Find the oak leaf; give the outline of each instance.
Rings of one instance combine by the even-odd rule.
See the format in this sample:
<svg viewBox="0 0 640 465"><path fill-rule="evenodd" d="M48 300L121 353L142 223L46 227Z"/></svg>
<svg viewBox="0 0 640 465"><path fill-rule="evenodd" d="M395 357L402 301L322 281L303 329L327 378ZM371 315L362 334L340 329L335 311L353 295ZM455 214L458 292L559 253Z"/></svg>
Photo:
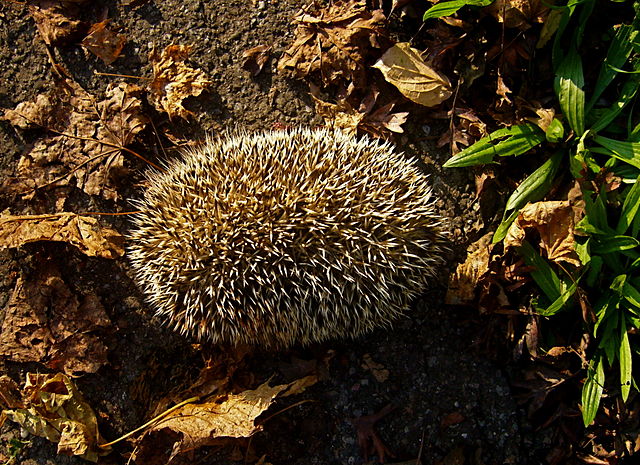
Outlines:
<svg viewBox="0 0 640 465"><path fill-rule="evenodd" d="M451 86L449 79L436 71L427 64L418 51L406 43L398 43L389 49L385 53L373 66L381 71L387 81L396 87L405 97L418 104L429 107L437 105L441 103L452 95Z"/></svg>

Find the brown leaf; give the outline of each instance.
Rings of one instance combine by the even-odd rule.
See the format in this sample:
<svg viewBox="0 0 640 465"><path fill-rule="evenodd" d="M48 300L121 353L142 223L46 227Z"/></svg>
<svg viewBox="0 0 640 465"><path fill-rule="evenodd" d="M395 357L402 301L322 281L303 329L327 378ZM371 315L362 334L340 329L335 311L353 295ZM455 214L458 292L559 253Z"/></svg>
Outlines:
<svg viewBox="0 0 640 465"><path fill-rule="evenodd" d="M477 241L470 245L467 251L468 255L464 262L458 265L455 272L451 275L445 299L445 303L449 305L464 305L474 303L476 296L476 288L481 279L489 273L489 263L492 247L491 240L494 233L487 233Z"/></svg>
<svg viewBox="0 0 640 465"><path fill-rule="evenodd" d="M115 184L124 171L124 159L121 148L129 145L144 128L148 120L141 113L140 87L124 83L108 86L104 100L98 102L75 82L67 81L62 83L60 89L47 95L39 95L34 102L23 102L13 110L5 112L4 118L19 127L30 127L37 123L57 133L37 140L32 148L22 156L18 163L16 176L5 183L5 191L24 195L28 198L32 197L37 189L52 185L59 186L64 185L74 178L77 187L92 195L101 195L108 199L116 200L118 196Z"/></svg>
<svg viewBox="0 0 640 465"><path fill-rule="evenodd" d="M361 132L367 133L375 137L388 138L391 133L404 133L402 126L405 123L409 113L405 112L391 113L396 103L392 102L374 110L379 93L375 90L366 95L357 108L353 107L347 99L341 99L335 104L323 101L317 97L318 93L312 90L312 95L316 108L316 113L323 118L327 126L342 129L346 132L355 135Z"/></svg>
<svg viewBox="0 0 640 465"><path fill-rule="evenodd" d="M111 450L99 448L98 444L104 443L99 431L95 414L70 379L63 374L42 374L28 373L23 393L24 408L16 408L4 411L8 418L18 423L31 434L47 438L51 442L58 443L57 454L70 455L76 455L93 462L97 462L99 456L108 454Z"/></svg>
<svg viewBox="0 0 640 465"><path fill-rule="evenodd" d="M197 97L212 84L203 72L192 68L186 62L190 54L192 47L172 44L167 47L160 53L154 49L149 53L149 60L153 67L153 78L149 85L149 100L158 110L166 112L171 120L177 116L187 120L192 113L183 106L183 100L189 97Z"/></svg>
<svg viewBox="0 0 640 465"><path fill-rule="evenodd" d="M66 44L78 38L85 27L83 23L77 19L78 9L69 2L64 2L53 0L37 0L33 2L29 2L29 11L36 24L39 33L45 44L54 46Z"/></svg>
<svg viewBox="0 0 640 465"><path fill-rule="evenodd" d="M540 237L540 247L545 251L549 260L568 263L579 267L581 263L575 250L574 223L575 215L574 208L569 201L545 201L526 205L521 210L517 218L511 226L504 240L505 248L520 246L525 237L525 229L530 228L536 229Z"/></svg>
<svg viewBox="0 0 640 465"><path fill-rule="evenodd" d="M530 29L532 23L543 23L549 12L549 5L543 0L496 0L485 9L500 22L505 24L507 28L518 28L522 30Z"/></svg>
<svg viewBox="0 0 640 465"><path fill-rule="evenodd" d="M0 336L0 352L8 359L19 362L35 362L44 363L51 368L73 375L80 373L94 373L107 362L107 348L93 331L110 326L110 321L97 296L92 293L85 296L80 299L70 291L55 265L50 262L44 262L33 277L27 279L19 278L13 293L5 309Z"/></svg>
<svg viewBox="0 0 640 465"><path fill-rule="evenodd" d="M266 382L254 390L244 391L238 394L219 395L202 403L193 403L182 406L157 423L140 437L132 459L140 464L155 463L170 464L183 453L204 446L224 443L230 438L247 438L261 430L262 426L256 423L256 418L270 407L276 397L298 392L316 381L317 377L307 377L288 384L271 387ZM160 451L166 451L162 457L158 455Z"/></svg>
<svg viewBox="0 0 640 465"><path fill-rule="evenodd" d="M458 411L448 414L443 416L440 422L440 428L445 429L451 426L462 423L465 419L464 415Z"/></svg>
<svg viewBox="0 0 640 465"><path fill-rule="evenodd" d="M384 365L378 363L373 360L370 354L364 354L363 359L362 368L371 372L376 380L381 383L386 381L389 377L390 373L389 370L384 367Z"/></svg>
<svg viewBox="0 0 640 465"><path fill-rule="evenodd" d="M124 254L124 239L122 235L113 229L100 226L98 220L92 216L84 216L68 212L59 214L24 216L0 215L0 248L15 248L31 242L46 241L65 242L74 246L86 255L114 259Z"/></svg>
<svg viewBox="0 0 640 465"><path fill-rule="evenodd" d="M242 55L243 61L242 68L250 72L252 76L257 76L262 70L269 58L272 48L271 46L264 45L260 45L244 51Z"/></svg>
<svg viewBox="0 0 640 465"><path fill-rule="evenodd" d="M312 11L302 11L294 20L298 23L294 42L283 55L278 64L278 69L290 71L296 78L302 78L319 73L321 81L326 85L333 84L341 84L346 88L349 81L361 88L367 81L367 59L374 49L380 49L380 42L387 39L383 27L386 20L382 10L366 11L365 0L349 0L333 3L325 9L316 9Z"/></svg>
<svg viewBox="0 0 640 465"><path fill-rule="evenodd" d="M123 35L114 32L108 27L109 21L108 19L92 25L87 35L83 40L81 44L86 48L108 64L112 63L116 60L123 50L126 39Z"/></svg>
<svg viewBox="0 0 640 465"><path fill-rule="evenodd" d="M387 81L395 86L407 98L418 104L429 107L437 105L441 103L452 95L451 86L447 77L437 72L426 63L421 56L419 51L411 47L409 42L396 44L385 52L383 56L373 66L381 71Z"/></svg>

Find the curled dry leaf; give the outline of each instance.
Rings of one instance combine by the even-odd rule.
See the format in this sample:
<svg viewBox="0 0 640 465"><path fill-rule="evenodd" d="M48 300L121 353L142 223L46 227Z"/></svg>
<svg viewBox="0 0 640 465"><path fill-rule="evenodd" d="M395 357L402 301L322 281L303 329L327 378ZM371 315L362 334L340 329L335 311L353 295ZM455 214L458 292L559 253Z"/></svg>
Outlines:
<svg viewBox="0 0 640 465"><path fill-rule="evenodd" d="M264 45L260 45L244 51L242 55L243 61L242 68L250 72L252 76L257 76L262 70L269 58L272 48L271 46Z"/></svg>
<svg viewBox="0 0 640 465"><path fill-rule="evenodd" d="M149 59L153 67L153 77L149 85L149 100L158 110L166 112L171 120L177 116L187 119L193 113L183 107L183 99L199 96L205 90L213 84L202 71L190 67L186 62L193 47L171 44L161 52L154 49L149 53Z"/></svg>
<svg viewBox="0 0 640 465"><path fill-rule="evenodd" d="M46 438L50 441L58 444L57 453L64 455L76 455L93 462L97 462L99 456L108 454L111 450L98 448L98 444L104 443L99 433L96 416L89 404L85 401L73 382L65 374L44 374L28 373L26 382L22 394L22 401L17 405L12 406L3 412L8 418L19 424L31 434ZM10 387L9 383L1 383L2 387ZM16 395L14 382L12 396Z"/></svg>
<svg viewBox="0 0 640 465"><path fill-rule="evenodd" d="M459 264L455 271L450 277L447 291L445 299L445 303L449 305L467 305L473 303L476 299L476 288L481 279L489 273L489 269L490 257L492 248L491 241L493 233L487 233L478 240L469 246L467 250L467 257L463 263Z"/></svg>
<svg viewBox="0 0 640 465"><path fill-rule="evenodd" d="M262 426L256 423L256 419L271 406L275 398L299 393L317 381L317 376L309 376L291 383L272 387L265 383L254 390L249 390L236 394L219 395L202 403L194 403L185 405L172 412L144 433L138 441L133 457L135 463L149 465L174 463L181 454L204 446L224 444L231 438L247 438L261 430ZM164 457L160 451L166 451Z"/></svg>
<svg viewBox="0 0 640 465"><path fill-rule="evenodd" d="M284 53L278 64L278 69L290 71L298 79L319 73L322 84L342 84L346 89L348 80L361 88L367 81L367 61L373 49L379 49L382 42L387 40L384 29L385 17L382 10L367 11L365 0L349 0L331 3L326 9L318 8L312 11L303 11L294 19L298 24L295 34L295 41Z"/></svg>
<svg viewBox="0 0 640 465"><path fill-rule="evenodd" d="M375 90L368 93L356 109L345 99L341 99L335 104L323 101L317 97L318 92L312 91L312 97L314 101L317 114L323 117L325 124L330 127L340 128L351 134L355 135L361 131L380 138L388 138L392 132L397 133L404 133L402 126L410 113L406 112L392 113L395 101L374 110L379 93Z"/></svg>
<svg viewBox="0 0 640 465"><path fill-rule="evenodd" d="M72 293L62 278L58 269L52 262L43 262L33 277L19 279L5 309L0 336L0 352L2 356L17 362L35 362L44 363L50 368L74 375L82 373L94 373L107 362L107 348L96 333L110 325L110 321L97 295L91 293L80 298Z"/></svg>
<svg viewBox="0 0 640 465"><path fill-rule="evenodd" d="M101 226L95 217L78 215L73 213L66 212L58 214L25 216L0 215L0 248L15 248L31 242L46 241L65 242L77 247L84 255L113 259L123 255L124 251L124 239L122 235L113 229Z"/></svg>
<svg viewBox="0 0 640 465"><path fill-rule="evenodd" d="M543 23L550 11L549 4L543 0L496 0L485 9L500 22L505 24L507 28L518 28L522 30L529 29L533 23Z"/></svg>
<svg viewBox="0 0 640 465"><path fill-rule="evenodd" d="M93 53L108 64L113 63L121 53L124 47L126 40L124 35L118 34L112 31L108 26L110 20L105 20L92 25L86 37L83 39L82 44L86 49Z"/></svg>
<svg viewBox="0 0 640 465"><path fill-rule="evenodd" d="M76 186L91 195L101 195L107 199L116 200L118 196L116 185L118 179L125 171L122 149L133 142L137 134L145 128L148 120L141 113L140 87L125 83L110 85L106 91L105 100L98 102L74 81L61 82L58 91L39 95L31 102L23 102L13 110L6 111L3 117L17 127L32 127L40 125L57 133L40 139L19 160L16 176L5 183L4 188L7 192L33 197L35 190L49 186L63 186L75 178Z"/></svg>
<svg viewBox="0 0 640 465"><path fill-rule="evenodd" d="M376 380L381 383L386 381L389 377L390 373L382 364L375 362L372 358L370 354L364 354L363 359L362 368L371 372Z"/></svg>
<svg viewBox="0 0 640 465"><path fill-rule="evenodd" d="M36 24L39 33L44 42L48 45L56 46L66 44L82 36L82 30L87 27L77 19L78 13L78 8L70 2L64 2L53 0L36 0L29 3L29 11Z"/></svg>
<svg viewBox="0 0 640 465"><path fill-rule="evenodd" d="M575 249L575 239L574 235L576 215L580 214L580 207L574 207L569 200L563 201L547 201L527 204L520 212L517 218L511 226L504 240L505 248L520 246L525 238L525 230L529 228L535 229L540 237L540 246L546 253L548 259L557 262L564 262L576 266L582 266Z"/></svg>
<svg viewBox="0 0 640 465"><path fill-rule="evenodd" d="M396 87L405 97L418 104L429 107L437 105L452 96L451 85L447 77L437 72L424 61L419 51L411 47L409 43L404 43L398 43L386 51L383 56L372 66L381 71L387 81Z"/></svg>

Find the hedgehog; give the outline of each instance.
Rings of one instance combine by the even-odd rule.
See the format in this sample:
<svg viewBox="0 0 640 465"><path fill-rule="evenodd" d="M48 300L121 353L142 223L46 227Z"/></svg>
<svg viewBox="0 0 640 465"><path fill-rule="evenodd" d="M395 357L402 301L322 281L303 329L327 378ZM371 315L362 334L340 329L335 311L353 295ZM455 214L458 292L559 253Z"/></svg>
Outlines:
<svg viewBox="0 0 640 465"><path fill-rule="evenodd" d="M159 319L179 332L200 342L284 348L336 339L356 338L376 328L387 327L407 311L412 301L437 277L446 247L442 218L436 213L427 176L390 143L366 137L356 138L339 130L298 128L254 133L238 132L210 139L200 147L186 151L181 158L167 163L164 171L148 170L145 196L135 202L137 208L130 237L129 256L136 280Z"/></svg>

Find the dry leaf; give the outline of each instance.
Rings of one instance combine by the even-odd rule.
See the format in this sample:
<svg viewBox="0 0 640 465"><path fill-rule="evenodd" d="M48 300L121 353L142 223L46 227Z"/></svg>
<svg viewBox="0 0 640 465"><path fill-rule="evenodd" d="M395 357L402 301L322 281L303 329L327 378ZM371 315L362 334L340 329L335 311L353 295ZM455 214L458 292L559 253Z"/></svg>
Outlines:
<svg viewBox="0 0 640 465"><path fill-rule="evenodd" d="M582 266L575 249L575 242L574 231L576 211L569 201L544 201L526 205L519 213L517 218L511 226L504 240L505 248L520 246L525 237L525 229L532 228L539 232L541 249L545 251L548 259L557 262L564 262L576 266Z"/></svg>
<svg viewBox="0 0 640 465"><path fill-rule="evenodd" d="M19 278L5 310L0 335L0 353L8 359L19 362L35 362L44 363L50 368L74 375L81 373L94 373L107 362L107 348L94 332L110 326L110 321L98 297L93 293L83 296L81 300L72 293L62 278L56 266L50 262L44 262L33 277L27 279Z"/></svg>
<svg viewBox="0 0 640 465"><path fill-rule="evenodd" d="M303 11L294 19L298 24L295 34L295 41L283 55L278 64L278 70L289 70L296 78L303 78L318 73L323 84L342 84L346 89L348 80L361 88L367 81L367 60L373 49L380 49L382 41L386 41L384 29L385 18L382 10L367 11L365 0L349 0L330 4L326 9L317 9L311 12Z"/></svg>
<svg viewBox="0 0 640 465"><path fill-rule="evenodd" d="M77 187L92 195L101 195L107 199L116 200L118 196L116 185L118 179L125 172L124 159L121 148L129 145L144 128L148 120L141 113L140 86L123 83L108 86L104 101L98 102L75 82L67 81L60 83L60 89L50 94L37 96L34 102L21 103L13 110L6 111L3 118L20 127L31 127L35 122L59 133L39 139L29 151L19 159L16 176L5 183L4 189L11 193L25 195L28 199L34 196L35 190L48 186L62 186L75 179Z"/></svg>
<svg viewBox="0 0 640 465"><path fill-rule="evenodd" d="M310 376L288 384L271 387L266 382L254 390L250 390L235 394L220 395L208 401L197 404L193 403L182 406L160 421L142 435L138 442L133 458L136 463L145 464L171 464L180 454L205 446L225 443L231 438L246 438L263 429L261 425L256 424L257 417L267 410L276 398L299 392L317 381L317 377ZM161 451L166 451L163 455Z"/></svg>
<svg viewBox="0 0 640 465"><path fill-rule="evenodd" d="M404 96L416 103L429 107L437 105L447 99L452 95L450 82L446 76L442 75L430 67L422 58L419 51L411 47L409 43L398 43L386 51L383 56L372 66L381 71L387 81L397 87Z"/></svg>
<svg viewBox="0 0 640 465"><path fill-rule="evenodd" d="M549 8L548 3L543 0L496 0L485 9L500 22L505 24L507 28L518 28L522 30L526 30L530 28L533 23L540 23L544 22L549 12Z"/></svg>
<svg viewBox="0 0 640 465"><path fill-rule="evenodd" d="M341 99L335 104L323 101L318 98L319 93L314 91L312 86L312 95L318 115L323 117L325 124L330 127L343 129L348 133L355 135L360 132L367 133L375 137L388 138L391 133L404 133L402 126L406 121L409 112L392 112L396 102L391 103L373 110L380 92L374 90L367 94L356 110L347 99Z"/></svg>
<svg viewBox="0 0 640 465"><path fill-rule="evenodd" d="M82 40L82 45L101 59L108 64L113 63L118 57L122 51L126 40L124 35L118 34L110 30L108 26L110 20L105 20L91 26L87 36Z"/></svg>
<svg viewBox="0 0 640 465"><path fill-rule="evenodd" d="M42 374L28 373L22 397L23 407L10 409L3 412L11 420L18 423L31 434L47 438L51 442L58 443L57 454L70 455L76 455L93 462L97 462L98 457L109 453L111 449L102 449L97 446L104 442L99 433L96 416L90 406L84 399L71 380L63 374Z"/></svg>
<svg viewBox="0 0 640 465"><path fill-rule="evenodd" d="M449 305L465 305L473 303L476 297L476 288L481 279L489 273L490 256L492 248L491 241L493 233L487 233L477 241L470 245L467 251L467 257L464 262L458 265L455 272L451 275L445 299L445 303Z"/></svg>
<svg viewBox="0 0 640 465"><path fill-rule="evenodd" d="M211 82L202 71L191 68L186 63L192 48L191 46L171 45L159 52L154 49L149 53L149 60L153 67L153 78L149 85L149 100L158 110L166 112L171 120L177 116L187 119L192 113L183 106L183 99L199 96L204 90L211 86Z"/></svg>
<svg viewBox="0 0 640 465"><path fill-rule="evenodd" d="M257 76L262 70L269 58L272 47L265 45L259 45L243 52L242 57L244 60L242 68L250 72L252 76Z"/></svg>
<svg viewBox="0 0 640 465"><path fill-rule="evenodd" d="M39 33L44 42L48 45L62 45L70 42L80 37L85 27L83 23L76 18L78 14L78 9L69 2L64 2L53 0L37 0L33 2L29 2L29 11L36 24Z"/></svg>
<svg viewBox="0 0 640 465"><path fill-rule="evenodd" d="M124 239L122 235L113 229L106 227L101 227L97 219L92 216L84 216L68 212L59 214L24 216L0 215L0 248L15 248L31 242L44 241L66 242L76 247L85 255L113 259L123 255L124 251Z"/></svg>
<svg viewBox="0 0 640 465"><path fill-rule="evenodd" d="M378 382L384 382L388 379L390 374L389 370L384 367L384 365L374 362L370 354L365 354L363 357L363 362L362 367L366 370L370 371Z"/></svg>

